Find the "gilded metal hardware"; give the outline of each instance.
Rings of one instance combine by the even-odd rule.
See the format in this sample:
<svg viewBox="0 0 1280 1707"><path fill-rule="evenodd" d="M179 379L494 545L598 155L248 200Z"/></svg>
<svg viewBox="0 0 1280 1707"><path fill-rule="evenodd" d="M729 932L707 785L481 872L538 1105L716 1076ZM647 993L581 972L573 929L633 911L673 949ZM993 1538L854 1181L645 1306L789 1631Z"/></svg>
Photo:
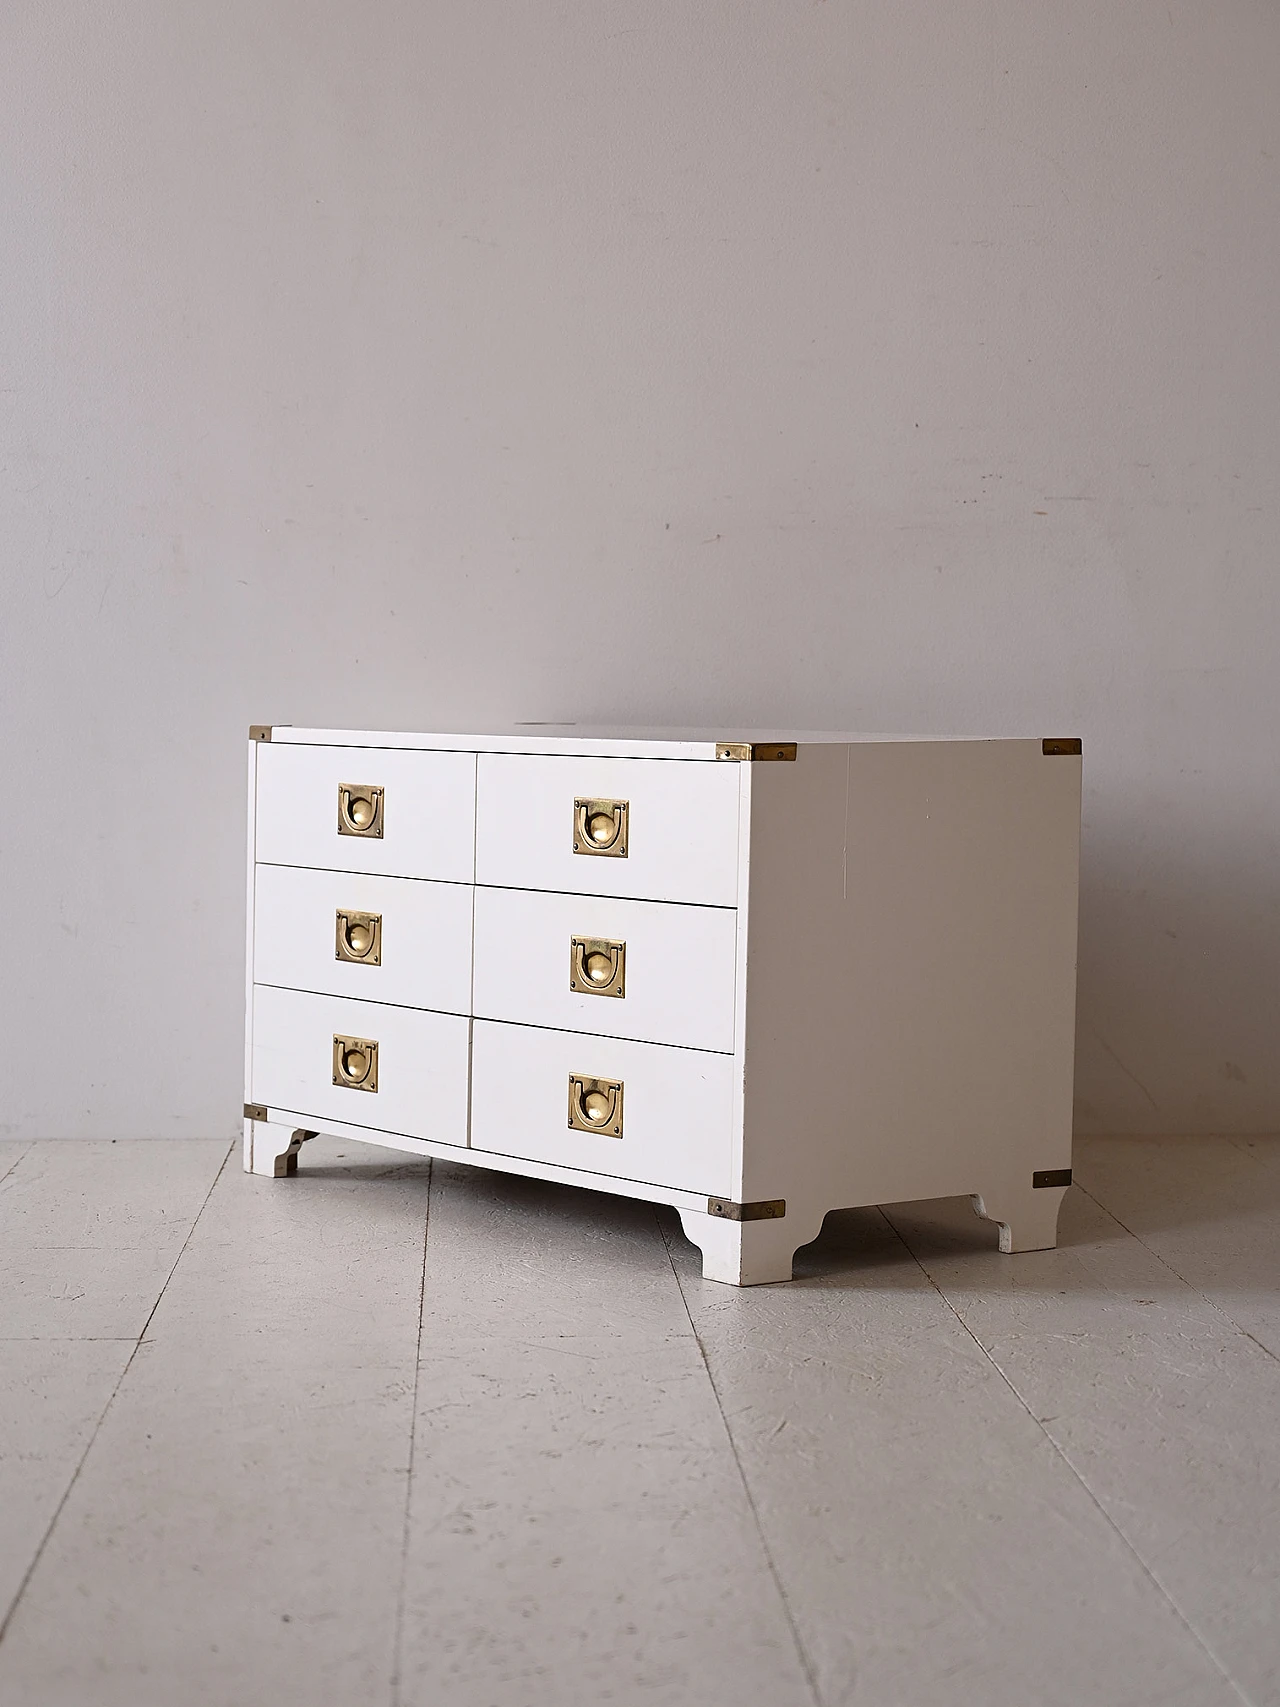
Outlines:
<svg viewBox="0 0 1280 1707"><path fill-rule="evenodd" d="M707 1213L711 1216L737 1222L743 1222L786 1217L786 1200L770 1200L742 1203L717 1197L709 1197L707 1201Z"/></svg>
<svg viewBox="0 0 1280 1707"><path fill-rule="evenodd" d="M268 1111L265 1105L245 1102L243 1119L264 1122L268 1121Z"/></svg>
<svg viewBox="0 0 1280 1707"><path fill-rule="evenodd" d="M569 986L572 991L621 998L625 996L625 942L573 936L571 940Z"/></svg>
<svg viewBox="0 0 1280 1707"><path fill-rule="evenodd" d="M603 1133L621 1139L623 1126L623 1082L584 1076L570 1073L568 1090L568 1125L571 1129L592 1133Z"/></svg>
<svg viewBox="0 0 1280 1707"><path fill-rule="evenodd" d="M1072 1169L1068 1167L1063 1169L1035 1170L1032 1176L1033 1189L1070 1186L1072 1182Z"/></svg>
<svg viewBox="0 0 1280 1707"><path fill-rule="evenodd" d="M340 1087L376 1092L378 1088L378 1042L335 1034L333 1038L333 1085Z"/></svg>
<svg viewBox="0 0 1280 1707"><path fill-rule="evenodd" d="M258 725L249 725L249 740L257 742L270 742L272 738L272 726Z"/></svg>
<svg viewBox="0 0 1280 1707"><path fill-rule="evenodd" d="M629 802L625 800L604 800L576 798L574 804L573 851L577 853L627 858Z"/></svg>
<svg viewBox="0 0 1280 1707"><path fill-rule="evenodd" d="M1042 751L1045 756L1082 756L1082 741L1078 738L1045 738L1042 742Z"/></svg>
<svg viewBox="0 0 1280 1707"><path fill-rule="evenodd" d="M336 957L339 961L380 966L382 918L380 914L339 909L336 913Z"/></svg>
<svg viewBox="0 0 1280 1707"><path fill-rule="evenodd" d="M340 784L338 788L338 834L382 839L384 831L384 790L381 786Z"/></svg>
<svg viewBox="0 0 1280 1707"><path fill-rule="evenodd" d="M297 1172L298 1154L303 1143L318 1136L317 1132L300 1129L295 1129L292 1134L288 1145L284 1152L275 1156L273 1168L274 1177L281 1178L294 1176Z"/></svg>
<svg viewBox="0 0 1280 1707"><path fill-rule="evenodd" d="M797 743L766 742L762 743L718 743L715 756L719 760L744 761L795 761L797 757Z"/></svg>

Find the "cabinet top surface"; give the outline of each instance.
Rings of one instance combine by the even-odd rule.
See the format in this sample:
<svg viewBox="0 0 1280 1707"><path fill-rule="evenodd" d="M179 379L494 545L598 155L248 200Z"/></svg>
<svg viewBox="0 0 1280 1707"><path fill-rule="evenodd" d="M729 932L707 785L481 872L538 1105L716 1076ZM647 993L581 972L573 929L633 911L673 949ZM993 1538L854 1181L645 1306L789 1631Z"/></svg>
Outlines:
<svg viewBox="0 0 1280 1707"><path fill-rule="evenodd" d="M715 729L670 728L628 728L573 724L527 723L492 731L427 733L317 729L279 725L265 726L269 732L255 737L283 744L417 749L447 751L577 756L646 757L714 762L719 744L790 744L819 746L888 743L929 743L957 741L976 738L720 727ZM1039 736L996 739L1036 740Z"/></svg>

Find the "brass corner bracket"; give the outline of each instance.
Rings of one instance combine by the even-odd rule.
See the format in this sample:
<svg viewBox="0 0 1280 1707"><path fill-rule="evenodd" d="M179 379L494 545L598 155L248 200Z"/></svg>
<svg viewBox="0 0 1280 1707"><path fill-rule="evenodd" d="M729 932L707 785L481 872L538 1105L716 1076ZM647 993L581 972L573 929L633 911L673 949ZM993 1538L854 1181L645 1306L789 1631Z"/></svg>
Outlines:
<svg viewBox="0 0 1280 1707"><path fill-rule="evenodd" d="M249 740L256 742L270 742L272 738L272 726L252 724L249 727Z"/></svg>
<svg viewBox="0 0 1280 1707"><path fill-rule="evenodd" d="M717 743L716 760L728 760L738 762L795 761L797 757L797 744L784 742L746 743Z"/></svg>
<svg viewBox="0 0 1280 1707"><path fill-rule="evenodd" d="M1040 1189L1071 1186L1073 1177L1072 1169L1070 1167L1061 1169L1034 1170L1032 1176L1032 1189Z"/></svg>
<svg viewBox="0 0 1280 1707"><path fill-rule="evenodd" d="M707 1213L711 1216L737 1222L744 1222L767 1219L784 1218L786 1213L786 1200L770 1200L742 1203L738 1203L719 1197L709 1197L707 1201Z"/></svg>
<svg viewBox="0 0 1280 1707"><path fill-rule="evenodd" d="M1078 738L1044 738L1042 742L1042 751L1045 756L1082 756L1082 740Z"/></svg>
<svg viewBox="0 0 1280 1707"><path fill-rule="evenodd" d="M264 1122L268 1121L268 1110L266 1105L245 1102L243 1106L243 1119Z"/></svg>

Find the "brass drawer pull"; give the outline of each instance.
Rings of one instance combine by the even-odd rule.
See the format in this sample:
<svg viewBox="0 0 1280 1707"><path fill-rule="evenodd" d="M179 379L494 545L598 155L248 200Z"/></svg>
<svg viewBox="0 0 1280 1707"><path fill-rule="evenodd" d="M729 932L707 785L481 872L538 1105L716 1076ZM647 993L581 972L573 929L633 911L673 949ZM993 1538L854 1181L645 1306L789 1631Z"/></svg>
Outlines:
<svg viewBox="0 0 1280 1707"><path fill-rule="evenodd" d="M340 784L338 788L338 834L381 839L384 833L384 791L381 786Z"/></svg>
<svg viewBox="0 0 1280 1707"><path fill-rule="evenodd" d="M602 1133L621 1139L623 1124L623 1082L571 1074L569 1078L568 1125L570 1129L597 1134Z"/></svg>
<svg viewBox="0 0 1280 1707"><path fill-rule="evenodd" d="M627 858L629 803L624 800L607 800L576 798L574 804L573 849L575 853Z"/></svg>
<svg viewBox="0 0 1280 1707"><path fill-rule="evenodd" d="M621 998L625 996L625 942L573 936L571 942L569 988L575 992Z"/></svg>
<svg viewBox="0 0 1280 1707"><path fill-rule="evenodd" d="M378 1085L378 1042L335 1034L333 1038L333 1085L348 1088L377 1093Z"/></svg>
<svg viewBox="0 0 1280 1707"><path fill-rule="evenodd" d="M380 914L338 909L336 915L336 958L341 961L359 964L380 965L382 919Z"/></svg>

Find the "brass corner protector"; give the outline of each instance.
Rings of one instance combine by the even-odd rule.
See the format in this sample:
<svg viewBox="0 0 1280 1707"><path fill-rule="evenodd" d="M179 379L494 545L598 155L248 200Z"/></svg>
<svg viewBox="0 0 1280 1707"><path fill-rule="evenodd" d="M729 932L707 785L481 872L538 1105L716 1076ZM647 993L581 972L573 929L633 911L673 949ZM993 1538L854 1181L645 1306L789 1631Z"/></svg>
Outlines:
<svg viewBox="0 0 1280 1707"><path fill-rule="evenodd" d="M249 740L256 742L270 742L272 738L272 726L251 724L249 728Z"/></svg>
<svg viewBox="0 0 1280 1707"><path fill-rule="evenodd" d="M729 760L738 762L795 761L797 757L797 744L784 742L744 743L717 743L716 756L717 760Z"/></svg>
<svg viewBox="0 0 1280 1707"><path fill-rule="evenodd" d="M244 1119L264 1122L268 1121L268 1108L264 1105L246 1102L243 1106Z"/></svg>
<svg viewBox="0 0 1280 1707"><path fill-rule="evenodd" d="M1032 1177L1032 1187L1037 1189L1070 1186L1072 1182L1072 1168L1034 1170Z"/></svg>
<svg viewBox="0 0 1280 1707"><path fill-rule="evenodd" d="M1078 738L1044 738L1042 742L1042 751L1045 756L1082 756L1082 740Z"/></svg>
<svg viewBox="0 0 1280 1707"><path fill-rule="evenodd" d="M719 1197L709 1197L707 1201L707 1213L711 1216L737 1222L743 1222L786 1217L786 1200L772 1200L743 1203L738 1203Z"/></svg>

